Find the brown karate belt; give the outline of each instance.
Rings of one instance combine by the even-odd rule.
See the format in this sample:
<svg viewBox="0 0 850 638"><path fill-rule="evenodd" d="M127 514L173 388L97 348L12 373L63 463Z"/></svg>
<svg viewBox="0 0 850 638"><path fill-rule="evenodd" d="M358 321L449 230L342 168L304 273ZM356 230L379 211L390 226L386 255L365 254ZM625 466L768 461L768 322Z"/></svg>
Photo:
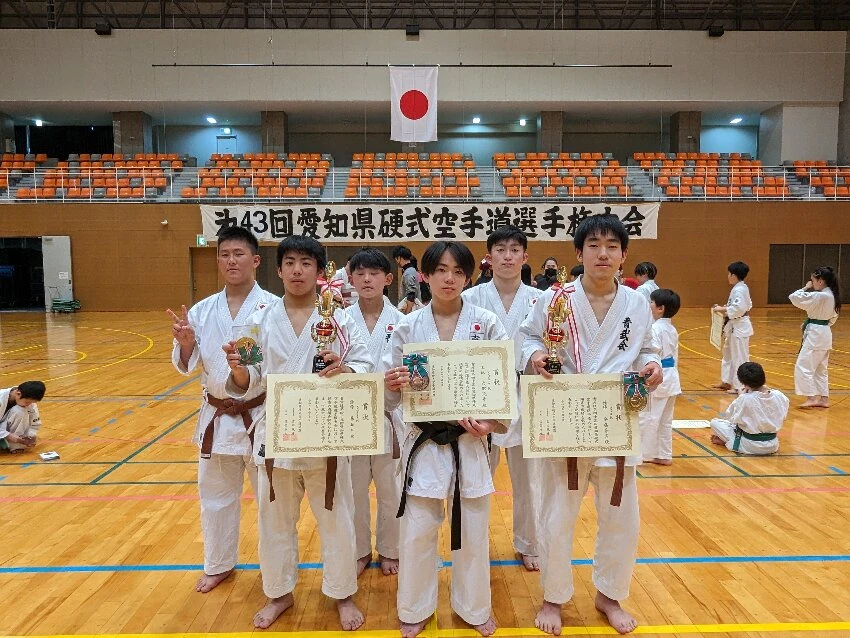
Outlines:
<svg viewBox="0 0 850 638"><path fill-rule="evenodd" d="M245 429L249 438L253 450L254 433L251 427L253 422L250 414L250 410L263 404L267 395L264 393L250 400L244 401L231 398L225 399L220 399L211 395L207 394L206 399L216 410L205 429L202 439L200 454L201 459L207 459L211 458L214 436L215 421L222 415L236 416L241 415Z"/></svg>
<svg viewBox="0 0 850 638"><path fill-rule="evenodd" d="M615 457L616 465L616 469L615 478L610 501L610 505L618 507L621 505L622 495L624 487L625 457L619 456ZM577 457L567 457L567 481L569 490L578 490L578 474Z"/></svg>
<svg viewBox="0 0 850 638"><path fill-rule="evenodd" d="M335 456L326 458L326 475L325 479L326 483L325 489L324 506L326 510L331 511L333 510L335 491L335 484L337 476L338 461L338 457ZM273 483L274 458L265 458L264 464L269 484L269 502L274 502L276 497L274 490Z"/></svg>

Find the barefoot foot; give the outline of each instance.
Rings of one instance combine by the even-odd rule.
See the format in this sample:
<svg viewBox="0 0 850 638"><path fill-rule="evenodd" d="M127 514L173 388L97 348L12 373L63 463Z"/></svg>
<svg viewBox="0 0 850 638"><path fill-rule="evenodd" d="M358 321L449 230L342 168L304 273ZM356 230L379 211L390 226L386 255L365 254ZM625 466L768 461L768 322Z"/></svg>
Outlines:
<svg viewBox="0 0 850 638"><path fill-rule="evenodd" d="M712 435L710 439L711 443L718 445L725 446L725 442L723 439L716 435Z"/></svg>
<svg viewBox="0 0 850 638"><path fill-rule="evenodd" d="M725 391L731 389L731 385L727 383L720 383L718 384L714 384L710 386L713 389L721 390Z"/></svg>
<svg viewBox="0 0 850 638"><path fill-rule="evenodd" d="M666 459L656 458L654 459L646 459L645 462L658 465L665 466L672 466L672 459Z"/></svg>
<svg viewBox="0 0 850 638"><path fill-rule="evenodd" d="M484 623L479 625L473 625L471 626L483 636L490 636L496 631L497 627L496 621L493 616L489 616L491 617Z"/></svg>
<svg viewBox="0 0 850 638"><path fill-rule="evenodd" d="M535 619L535 626L540 630L553 635L560 635L562 627L561 614L561 606L544 600L543 604Z"/></svg>
<svg viewBox="0 0 850 638"><path fill-rule="evenodd" d="M527 571L540 571L540 563L539 556L535 555L529 555L517 552L517 554L524 566Z"/></svg>
<svg viewBox="0 0 850 638"><path fill-rule="evenodd" d="M618 632L622 634L628 633L634 630L638 625L637 621L627 612L621 607L619 602L609 598L600 592L597 592L595 603L596 609L605 615L610 625Z"/></svg>
<svg viewBox="0 0 850 638"><path fill-rule="evenodd" d="M365 621L365 617L354 602L352 596L338 601L337 602L337 607L342 628L346 631L352 631L361 627Z"/></svg>
<svg viewBox="0 0 850 638"><path fill-rule="evenodd" d="M216 587L230 576L233 573L233 569L214 575L203 574L196 583L196 591L202 593L207 593Z"/></svg>
<svg viewBox="0 0 850 638"><path fill-rule="evenodd" d="M294 601L292 593L285 594L287 595L272 599L268 599L266 606L257 612L254 617L253 622L256 628L264 629L270 626L289 608L293 605Z"/></svg>
<svg viewBox="0 0 850 638"><path fill-rule="evenodd" d="M402 638L414 638L420 634L425 629L428 619L426 619L418 623L408 623L400 622L400 629Z"/></svg>
<svg viewBox="0 0 850 638"><path fill-rule="evenodd" d="M399 564L399 559L394 559L388 558L379 554L379 561L382 573L386 576L396 574L398 574Z"/></svg>
<svg viewBox="0 0 850 638"><path fill-rule="evenodd" d="M371 561L372 555L370 553L357 560L356 570L356 574L358 578L365 570L368 566Z"/></svg>

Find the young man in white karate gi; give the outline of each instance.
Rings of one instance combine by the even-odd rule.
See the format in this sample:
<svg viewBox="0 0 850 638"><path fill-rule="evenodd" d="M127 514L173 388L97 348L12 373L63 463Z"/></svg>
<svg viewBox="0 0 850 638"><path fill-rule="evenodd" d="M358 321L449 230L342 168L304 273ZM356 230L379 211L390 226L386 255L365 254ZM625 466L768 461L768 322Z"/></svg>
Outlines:
<svg viewBox="0 0 850 638"><path fill-rule="evenodd" d="M829 353L832 348L832 332L831 327L837 319L841 307L839 281L832 267L824 266L818 268L812 273L811 278L803 288L792 293L788 298L794 306L805 311L808 315L802 326L803 336L794 371L795 393L806 398L799 408L829 408L828 362Z"/></svg>
<svg viewBox="0 0 850 638"><path fill-rule="evenodd" d="M558 295L565 298L569 313L561 328L567 336L558 351L564 373L620 373L638 370L651 390L662 382L660 359L651 334L652 318L649 305L642 295L616 282L616 274L626 258L629 236L621 221L615 215L597 215L586 218L575 231L574 244L578 260L585 266L585 273L578 280L557 289L550 289L537 302L520 329L520 338L524 338L522 367L550 379L546 366L548 353L542 340L549 323L548 309ZM640 461L640 455L618 460L614 458L547 459L543 466L541 503L543 509L540 528L541 564L544 603L535 620L536 627L548 633L558 635L562 629L561 608L574 594L571 561L575 528L582 499L589 485L593 485L598 522L593 578L597 590L595 605L617 632L626 633L637 627L637 622L619 603L628 596L638 544L639 520L635 467ZM622 481L617 479L617 464L622 468ZM573 480L579 489L568 489Z"/></svg>
<svg viewBox="0 0 850 638"><path fill-rule="evenodd" d="M234 226L222 230L217 239L217 265L225 286L223 290L195 304L189 311L183 305L181 317L169 309L173 337L172 362L177 371L187 376L199 370L203 391L201 408L193 438L199 447L198 481L204 549L204 573L196 584L196 591L208 593L230 575L237 564L242 492L246 473L256 496L257 470L252 457L253 428L250 408L264 404L264 393L260 388L237 402L227 396L225 386L230 370L221 345L233 339L233 327L247 323L250 315L278 298L263 290L254 279L260 261L258 240L249 230Z"/></svg>
<svg viewBox="0 0 850 638"><path fill-rule="evenodd" d="M305 491L319 531L323 567L322 592L336 601L342 629L354 630L363 625L364 617L353 601L357 585L350 461L349 457L282 459L266 460L264 443L266 425L264 407L258 406L252 413L256 426L254 454L258 468L259 559L264 592L270 600L254 617L255 628L267 628L293 604L293 593L298 577L298 539L297 524ZM251 316L250 322L259 325L263 361L256 365L242 366L233 340L224 346L231 372L227 387L228 393L236 399L258 390L265 391L267 374L310 374L316 349L310 329L322 319L316 308L316 285L326 264L325 250L319 242L309 237L296 236L282 240L277 250L278 273L284 285L284 296ZM326 377L341 373L371 372L372 364L366 345L353 319L340 308L332 316L339 335L329 348L319 352L327 366L317 374ZM323 287L332 285L322 279Z"/></svg>
<svg viewBox="0 0 850 638"><path fill-rule="evenodd" d="M732 287L726 306L713 305L713 311L725 315L724 336L721 365L721 383L711 386L716 389L723 390L731 394L737 394L742 391L743 387L736 373L741 364L749 360L749 343L753 330L749 315L752 305L749 289L744 281L749 272L749 266L743 262L732 262L728 267L727 279Z"/></svg>
<svg viewBox="0 0 850 638"><path fill-rule="evenodd" d="M488 252L485 258L491 263L493 274L492 281L467 289L462 295L463 300L491 311L499 318L509 338L515 340L517 362L521 357L521 342L518 336L519 327L543 291L521 283L521 266L527 262L527 236L513 225L498 229L487 237ZM539 571L539 551L537 539L537 525L539 510L539 460L523 458L521 417L519 415L511 424L507 434L496 434L492 435L491 464L494 474L501 455L501 448L505 449L512 488L513 518L513 546L528 571Z"/></svg>
<svg viewBox="0 0 850 638"><path fill-rule="evenodd" d="M385 449L383 454L368 456L352 456L351 461L352 484L354 497L354 523L356 540L357 570L358 577L372 560L372 541L370 495L370 485L374 482L377 502L375 542L383 575L398 574L399 521L396 517L401 489L399 473L400 463L400 450L396 426L401 427L400 410L385 413ZM391 285L393 279L391 263L384 253L374 248L365 248L356 253L349 259L350 281L357 293L357 302L345 310L366 340L375 372L385 372L384 355L391 347L391 338L396 325L404 316L383 294L384 287Z"/></svg>
<svg viewBox="0 0 850 638"><path fill-rule="evenodd" d="M38 432L42 424L37 405L44 397L46 390L45 384L41 381L26 381L17 386L0 389L0 450L7 450L14 454L22 452L36 444Z"/></svg>
<svg viewBox="0 0 850 638"><path fill-rule="evenodd" d="M403 638L413 638L423 631L428 620L436 611L438 599L437 545L438 533L447 508L458 515L452 515L452 567L451 604L454 611L484 637L497 631L491 604L489 546L490 495L494 490L488 455L487 434L507 431L507 423L476 419L472 416L457 422L408 423L402 445L402 465L405 469L401 507L400 552L397 605ZM403 346L408 343L466 340L504 340L507 336L498 318L491 312L462 300L461 293L473 274L477 262L468 248L459 242L440 241L431 245L422 257L422 271L433 295L431 303L420 310L405 316L393 332L391 351L386 356L386 407L394 410L401 402L401 390L411 381L411 373L403 363Z"/></svg>
<svg viewBox="0 0 850 638"><path fill-rule="evenodd" d="M767 387L764 370L760 364L753 362L746 362L738 368L737 375L744 387L744 391L733 401L722 417L713 419L710 423L712 432L711 443L724 446L729 450L740 454L765 455L776 453L779 449L778 433L787 415L789 407L789 400L781 391Z"/></svg>

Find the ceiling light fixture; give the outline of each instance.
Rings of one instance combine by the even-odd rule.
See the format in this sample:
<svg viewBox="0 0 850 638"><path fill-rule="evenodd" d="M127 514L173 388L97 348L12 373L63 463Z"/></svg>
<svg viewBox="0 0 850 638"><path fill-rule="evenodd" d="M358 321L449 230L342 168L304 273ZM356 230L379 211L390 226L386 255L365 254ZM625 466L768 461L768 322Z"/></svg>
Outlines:
<svg viewBox="0 0 850 638"><path fill-rule="evenodd" d="M731 120L730 119L730 124L734 124L733 125L741 123L743 120L743 118L741 117L736 117Z"/></svg>
<svg viewBox="0 0 850 638"><path fill-rule="evenodd" d="M475 124L479 124L481 120L481 118L477 116L475 116L474 118L473 116L472 123Z"/></svg>
<svg viewBox="0 0 850 638"><path fill-rule="evenodd" d="M209 124L216 124L217 122L216 118L209 116L205 118Z"/></svg>
<svg viewBox="0 0 850 638"><path fill-rule="evenodd" d="M34 122L36 127L42 127L43 125L43 121L40 119L36 119Z"/></svg>
<svg viewBox="0 0 850 638"><path fill-rule="evenodd" d="M520 126L526 126L527 123L526 119L520 119L519 122Z"/></svg>

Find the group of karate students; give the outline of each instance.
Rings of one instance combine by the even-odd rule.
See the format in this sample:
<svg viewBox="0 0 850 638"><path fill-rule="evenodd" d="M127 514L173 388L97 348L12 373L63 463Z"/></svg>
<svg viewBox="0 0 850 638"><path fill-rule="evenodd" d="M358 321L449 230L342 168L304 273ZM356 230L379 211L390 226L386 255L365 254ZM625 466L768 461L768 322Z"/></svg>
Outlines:
<svg viewBox="0 0 850 638"><path fill-rule="evenodd" d="M463 291L478 263L467 247L459 242L435 242L425 251L419 267L434 296L427 306L404 316L382 294L392 281L391 263L379 250L366 248L353 255L348 266L350 282L357 290L357 303L332 314L338 337L318 355L325 361L319 376L371 372L384 373L386 450L377 456L283 459L264 458L266 374L312 372L316 346L310 330L321 318L316 307L316 285L333 288L322 276L326 251L310 237L287 237L277 248L278 273L286 291L281 299L261 289L253 277L260 260L257 239L243 228L225 228L218 237L217 258L226 288L178 315L170 310L174 340L172 363L185 376L200 371L204 394L195 437L201 449L198 477L204 545L204 571L196 590L209 592L232 573L237 563L242 485L246 472L258 500L259 558L266 605L254 616L254 626L265 629L291 606L298 573L298 521L305 492L317 523L321 546L323 594L335 600L343 630L357 630L366 620L354 600L359 576L372 560L369 487L374 481L377 498L375 543L383 575L398 574L397 610L403 637L419 635L438 606L438 531L448 511L452 526L452 609L485 637L496 632L489 583L489 511L495 470L504 447L513 490L513 545L526 569L541 572L544 601L534 622L539 629L556 636L562 629L561 606L574 596L571 562L574 532L583 496L592 484L598 523L593 569L596 607L618 633L631 632L638 623L619 603L628 596L637 549L639 522L635 467L642 457L531 460L523 457L520 418L508 423L467 417L455 423L404 424L399 406L412 374L402 355L405 343L459 340L514 340L519 373L549 376L544 338L550 323L549 308L560 301L568 305L567 338L557 351L565 373L641 373L649 390L656 390L664 377L660 341L653 333L653 310L644 295L618 284L615 276L627 256L629 236L616 215L590 216L576 230L573 247L585 273L575 281L542 291L521 283L521 269L527 258L527 238L515 227L500 228L488 237L487 248L494 275L492 281ZM236 349L233 326L257 324L263 361L245 366Z"/></svg>

